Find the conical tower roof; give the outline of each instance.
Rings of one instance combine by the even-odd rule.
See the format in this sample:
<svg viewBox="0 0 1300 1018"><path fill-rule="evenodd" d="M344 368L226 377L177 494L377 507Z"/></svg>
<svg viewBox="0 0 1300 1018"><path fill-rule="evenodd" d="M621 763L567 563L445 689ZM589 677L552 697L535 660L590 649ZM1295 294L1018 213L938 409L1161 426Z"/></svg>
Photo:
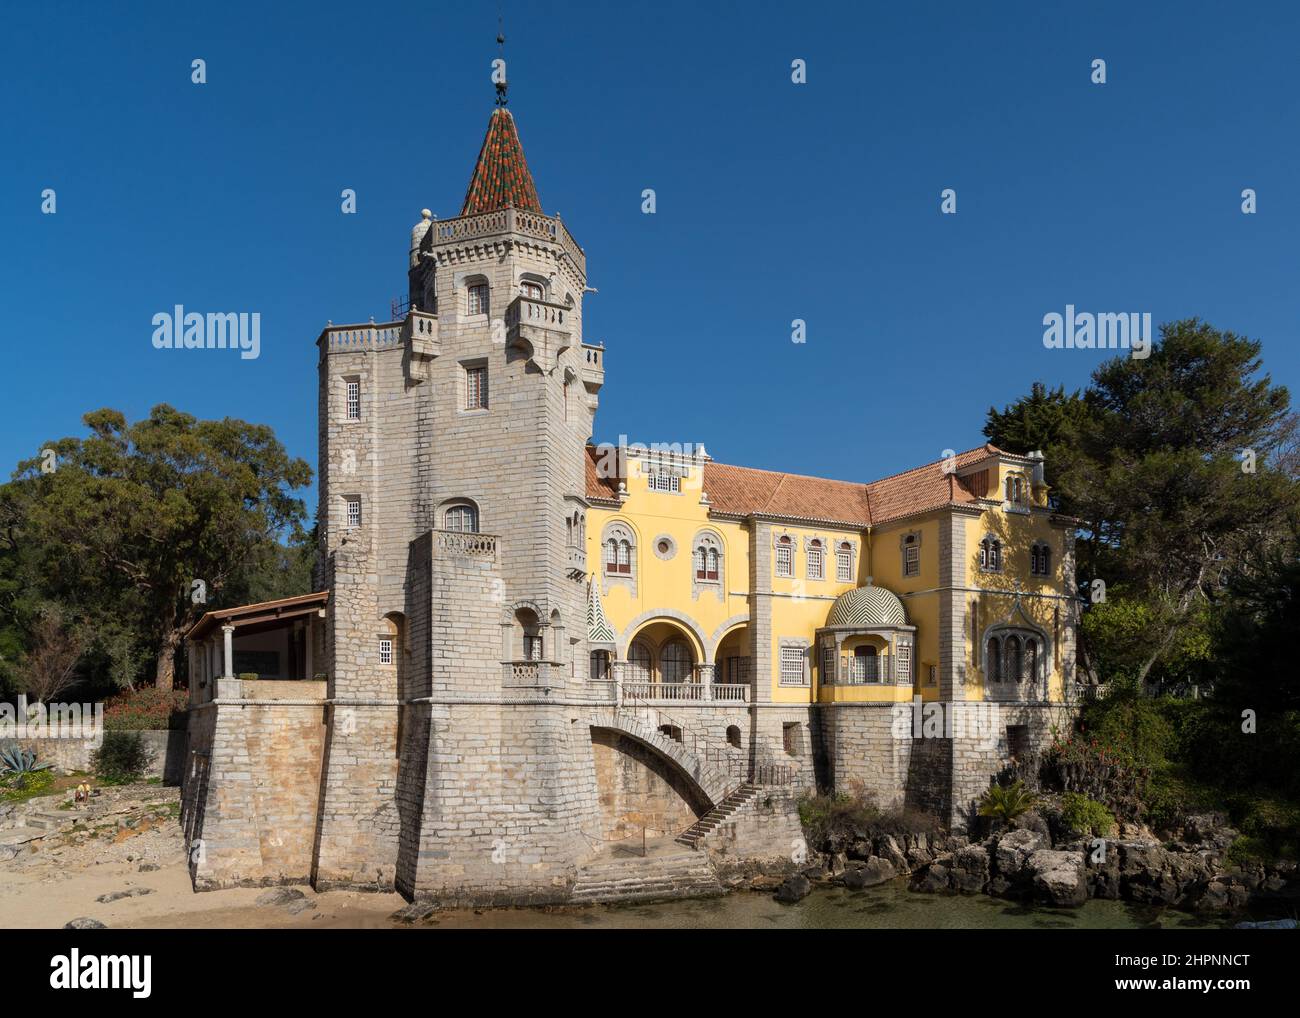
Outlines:
<svg viewBox="0 0 1300 1018"><path fill-rule="evenodd" d="M538 193L526 161L513 116L503 105L493 111L464 201L461 215L475 214L509 207L542 213L542 209Z"/></svg>

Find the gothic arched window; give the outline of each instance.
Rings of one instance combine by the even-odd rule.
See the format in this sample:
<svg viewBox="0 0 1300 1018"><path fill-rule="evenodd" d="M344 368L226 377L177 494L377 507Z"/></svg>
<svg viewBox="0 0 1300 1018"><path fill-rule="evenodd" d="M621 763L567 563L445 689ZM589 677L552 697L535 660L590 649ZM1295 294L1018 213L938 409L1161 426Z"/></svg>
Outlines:
<svg viewBox="0 0 1300 1018"><path fill-rule="evenodd" d="M445 510L444 519L444 529L448 531L471 532L478 532L478 521L477 512L474 506L462 503L450 506Z"/></svg>

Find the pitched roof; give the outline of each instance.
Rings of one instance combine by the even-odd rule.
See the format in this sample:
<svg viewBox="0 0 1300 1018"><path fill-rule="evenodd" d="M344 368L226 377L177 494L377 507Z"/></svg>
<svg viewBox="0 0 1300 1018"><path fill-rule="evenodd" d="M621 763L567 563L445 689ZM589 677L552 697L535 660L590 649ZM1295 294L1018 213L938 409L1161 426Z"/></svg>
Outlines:
<svg viewBox="0 0 1300 1018"><path fill-rule="evenodd" d="M712 462L705 462L703 484L713 510L734 515L756 514L848 523L858 526L880 523L951 504L968 504L977 501L976 490L969 480L944 471L944 461L940 460L867 484L757 469ZM617 479L601 477L596 465L597 448L588 446L586 495L591 498L608 499L617 497ZM989 443L956 455L957 471L1002 451Z"/></svg>
<svg viewBox="0 0 1300 1018"><path fill-rule="evenodd" d="M461 215L485 212L510 206L541 213L542 209L539 197L526 161L513 117L505 107L497 107L493 112L464 200Z"/></svg>
<svg viewBox="0 0 1300 1018"><path fill-rule="evenodd" d="M285 598L206 612L191 628L186 634L186 639L193 640L204 636L219 624L228 622L238 625L249 625L292 618L320 610L327 605L329 598L328 590Z"/></svg>

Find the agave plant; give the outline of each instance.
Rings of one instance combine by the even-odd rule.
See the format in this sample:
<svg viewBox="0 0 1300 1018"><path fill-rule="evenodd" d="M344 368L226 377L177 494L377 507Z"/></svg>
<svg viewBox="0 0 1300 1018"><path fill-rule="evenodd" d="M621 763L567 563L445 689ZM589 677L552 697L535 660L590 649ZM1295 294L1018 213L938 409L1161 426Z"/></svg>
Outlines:
<svg viewBox="0 0 1300 1018"><path fill-rule="evenodd" d="M0 775L8 775L12 774L21 776L50 768L51 764L47 762L38 763L36 753L29 749L24 749L15 743L0 749Z"/></svg>
<svg viewBox="0 0 1300 1018"><path fill-rule="evenodd" d="M1018 780L1010 785L991 785L980 799L978 811L980 816L1009 821L1031 810L1036 805L1036 797L1024 787L1023 781Z"/></svg>

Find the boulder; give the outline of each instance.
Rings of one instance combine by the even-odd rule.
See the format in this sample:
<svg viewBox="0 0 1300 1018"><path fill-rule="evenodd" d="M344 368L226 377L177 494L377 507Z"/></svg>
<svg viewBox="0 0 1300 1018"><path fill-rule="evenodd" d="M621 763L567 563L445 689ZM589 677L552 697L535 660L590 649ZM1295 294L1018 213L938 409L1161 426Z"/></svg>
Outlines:
<svg viewBox="0 0 1300 1018"><path fill-rule="evenodd" d="M800 873L786 879L777 890L774 897L776 901L788 904L798 902L811 893L812 885L808 879Z"/></svg>
<svg viewBox="0 0 1300 1018"><path fill-rule="evenodd" d="M952 872L948 864L952 857L946 857L946 861L935 861L914 875L909 886L911 890L923 893L937 893L950 890L952 882Z"/></svg>
<svg viewBox="0 0 1300 1018"><path fill-rule="evenodd" d="M917 869L930 863L934 857L928 836L923 833L906 836L903 843L903 850L908 866L909 871Z"/></svg>
<svg viewBox="0 0 1300 1018"><path fill-rule="evenodd" d="M154 893L152 888L137 887L108 893L98 896L95 900L100 903L110 903L122 899L142 896Z"/></svg>
<svg viewBox="0 0 1300 1018"><path fill-rule="evenodd" d="M981 845L968 845L959 849L953 856L951 875L951 885L953 889L961 892L974 894L983 891L989 882L990 872L990 861L987 849Z"/></svg>
<svg viewBox="0 0 1300 1018"><path fill-rule="evenodd" d="M1048 844L1046 838L1038 832L1026 828L1005 833L997 840L993 861L997 872L1012 881L1025 867L1031 855Z"/></svg>
<svg viewBox="0 0 1300 1018"><path fill-rule="evenodd" d="M1039 849L1030 856L1029 861L1035 895L1038 899L1057 906L1080 906L1087 898L1087 883L1082 856L1076 853Z"/></svg>
<svg viewBox="0 0 1300 1018"><path fill-rule="evenodd" d="M871 858L865 865L846 871L843 877L843 883L846 888L852 890L859 890L886 882L891 879L895 878L898 874L892 863L882 858Z"/></svg>
<svg viewBox="0 0 1300 1018"><path fill-rule="evenodd" d="M896 839L891 835L883 835L875 838L875 855L887 860L900 872L906 872L910 869L907 860Z"/></svg>
<svg viewBox="0 0 1300 1018"><path fill-rule="evenodd" d="M72 930L91 929L107 929L106 925L100 921L89 917L78 917L71 920L64 925L64 929Z"/></svg>

